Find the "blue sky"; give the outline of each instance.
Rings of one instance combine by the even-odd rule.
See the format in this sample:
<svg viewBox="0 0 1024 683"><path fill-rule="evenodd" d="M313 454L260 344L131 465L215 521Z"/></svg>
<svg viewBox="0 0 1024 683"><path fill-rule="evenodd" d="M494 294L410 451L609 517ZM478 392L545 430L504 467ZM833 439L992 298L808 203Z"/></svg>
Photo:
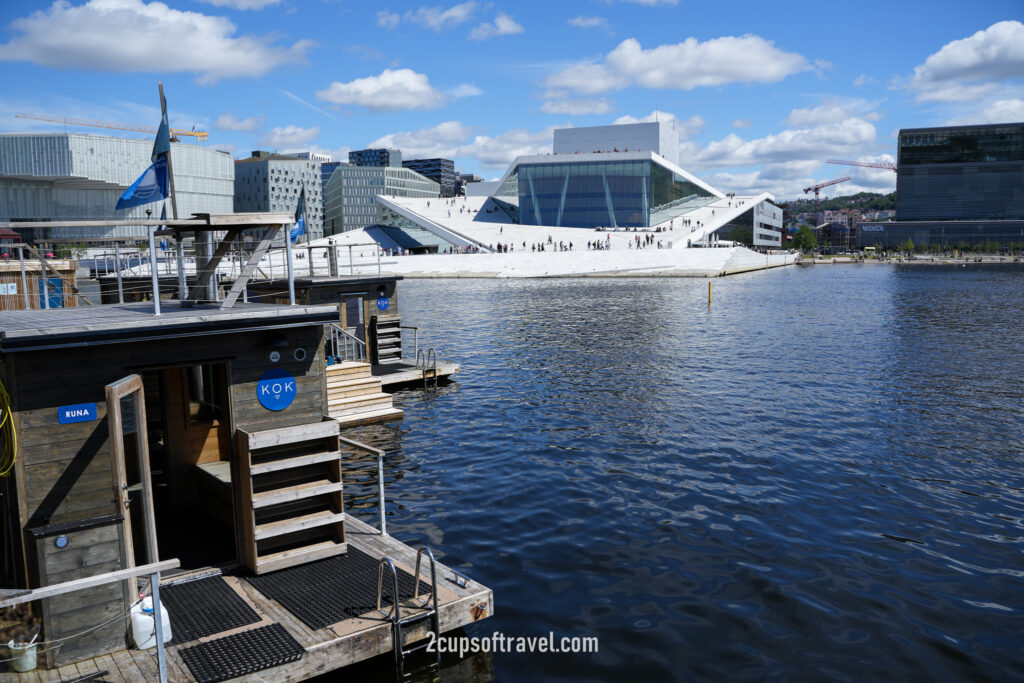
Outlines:
<svg viewBox="0 0 1024 683"><path fill-rule="evenodd" d="M165 82L172 127L209 130L209 144L243 158L253 149L322 151L345 161L348 149L397 145L407 157L447 156L462 170L496 178L516 155L550 151L552 128L674 117L681 139L680 164L727 192L768 191L785 200L812 182L851 174L854 180L831 188L828 195L894 190L896 176L890 171L827 165L826 158L894 161L896 131L903 127L1024 120L1024 4L1019 0L984 2L696 2L684 0L603 0L434 3L358 2L343 0L63 0L56 2L3 2L0 7L0 132L61 128L13 117L20 112L154 125L158 123L157 79Z"/></svg>

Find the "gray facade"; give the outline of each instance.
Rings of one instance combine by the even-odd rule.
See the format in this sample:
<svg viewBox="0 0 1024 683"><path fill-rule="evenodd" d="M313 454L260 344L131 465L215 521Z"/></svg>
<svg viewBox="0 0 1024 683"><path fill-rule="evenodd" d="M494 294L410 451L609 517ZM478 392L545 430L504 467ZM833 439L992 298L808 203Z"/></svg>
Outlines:
<svg viewBox="0 0 1024 683"><path fill-rule="evenodd" d="M674 120L573 128L556 129L553 134L553 154L573 154L652 151L678 165L679 139Z"/></svg>
<svg viewBox="0 0 1024 683"><path fill-rule="evenodd" d="M38 133L0 133L0 221L30 221L96 219L108 220L146 218L146 209L159 217L163 203L159 202L118 211L114 208L120 195L151 165L152 139L133 139L88 134ZM171 143L171 156L179 217L188 217L195 213L231 213L233 209L234 183L234 164L231 156L223 152L190 144ZM67 228L35 230L29 238L41 239L47 237L75 238L145 236L145 229L124 227L108 228Z"/></svg>
<svg viewBox="0 0 1024 683"><path fill-rule="evenodd" d="M1024 220L1002 220L998 221L911 221L889 222L864 222L856 235L856 246L895 249L909 240L913 242L915 249L929 251L950 251L954 249L973 251L989 250L994 247L1007 248L1013 251L1024 250Z"/></svg>
<svg viewBox="0 0 1024 683"><path fill-rule="evenodd" d="M234 212L295 212L301 191L305 189L305 212L308 240L314 240L323 236L323 197L320 161L300 159L293 156L254 152L251 158L235 161Z"/></svg>
<svg viewBox="0 0 1024 683"><path fill-rule="evenodd" d="M897 221L1000 220L1024 219L1024 123L912 129L901 130L899 136L899 154L897 178Z"/></svg>
<svg viewBox="0 0 1024 683"><path fill-rule="evenodd" d="M336 168L327 183L325 190L325 203L324 232L329 235L363 228L376 223L376 210L374 197L378 195L431 198L440 196L440 185L411 170L399 167L370 167L349 165Z"/></svg>

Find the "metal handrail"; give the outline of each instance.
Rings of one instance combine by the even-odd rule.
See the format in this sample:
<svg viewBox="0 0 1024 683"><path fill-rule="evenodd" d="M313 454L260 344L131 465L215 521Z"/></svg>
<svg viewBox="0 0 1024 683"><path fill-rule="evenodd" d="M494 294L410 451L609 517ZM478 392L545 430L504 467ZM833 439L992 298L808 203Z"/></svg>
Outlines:
<svg viewBox="0 0 1024 683"><path fill-rule="evenodd" d="M431 595L426 597L424 601L420 606L425 608L432 598L434 605L434 610L437 611L438 607L438 601L436 589L436 563L432 552L429 547L425 546L419 549L416 559L414 579L414 593L413 600L418 602L419 598L419 580L421 561L423 554L426 553L430 561L431 581Z"/></svg>
<svg viewBox="0 0 1024 683"><path fill-rule="evenodd" d="M392 561L389 557L385 556L380 561L378 565L378 580L376 609L383 617L389 617L395 622L400 622L400 608L397 571ZM391 614L383 610L381 606L382 602L383 576L385 566L389 567L391 573L392 581L393 608Z"/></svg>
<svg viewBox="0 0 1024 683"><path fill-rule="evenodd" d="M379 498L378 505L380 530L381 536L386 536L386 505L384 487L384 478L383 459L385 452L381 450L353 440L338 436L340 442L359 450L377 455L377 474L378 494Z"/></svg>
<svg viewBox="0 0 1024 683"><path fill-rule="evenodd" d="M337 323L330 323L330 338L332 355L344 361L361 361L366 359L366 343Z"/></svg>

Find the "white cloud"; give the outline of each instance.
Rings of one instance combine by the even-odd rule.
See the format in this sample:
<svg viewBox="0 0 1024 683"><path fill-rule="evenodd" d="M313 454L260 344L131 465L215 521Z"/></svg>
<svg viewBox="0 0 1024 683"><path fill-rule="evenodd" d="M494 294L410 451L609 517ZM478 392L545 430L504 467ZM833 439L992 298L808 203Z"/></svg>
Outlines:
<svg viewBox="0 0 1024 683"><path fill-rule="evenodd" d="M472 158L485 168L504 170L516 156L549 152L552 146L554 125L533 133L524 129L513 129L494 136L475 134L471 128L457 121L448 121L429 128L386 135L368 144L367 147L396 147L402 149L404 158L425 158L440 157L453 158Z"/></svg>
<svg viewBox="0 0 1024 683"><path fill-rule="evenodd" d="M794 127L803 128L844 121L855 116L859 116L867 120L877 120L881 117L877 112L871 111L875 106L865 100L830 97L824 99L822 103L815 107L793 109L783 123Z"/></svg>
<svg viewBox="0 0 1024 683"><path fill-rule="evenodd" d="M1001 21L966 38L949 42L914 69L914 74L904 86L916 93L917 101L968 102L993 93L999 88L999 83L1024 77L1024 24L1018 21Z"/></svg>
<svg viewBox="0 0 1024 683"><path fill-rule="evenodd" d="M583 29L595 29L611 30L607 18L596 16L585 16L581 15L568 19L567 23L571 26Z"/></svg>
<svg viewBox="0 0 1024 683"><path fill-rule="evenodd" d="M444 9L437 7L421 7L414 11L407 11L404 16L405 20L413 22L436 31L452 28L469 20L476 7L476 2L469 1Z"/></svg>
<svg viewBox="0 0 1024 683"><path fill-rule="evenodd" d="M853 85L859 87L870 84L877 83L876 79L868 76L865 74L861 74L854 80Z"/></svg>
<svg viewBox="0 0 1024 683"><path fill-rule="evenodd" d="M499 13L493 22L480 24L471 31L468 37L472 40L482 41L493 37L523 33L523 26L504 13Z"/></svg>
<svg viewBox="0 0 1024 683"><path fill-rule="evenodd" d="M266 7L280 3L282 0L199 0L202 2L220 7L229 7L240 10L260 10Z"/></svg>
<svg viewBox="0 0 1024 683"><path fill-rule="evenodd" d="M261 115L248 117L241 119L230 113L225 113L220 116L212 126L216 129L230 131L239 131L250 132L257 131L263 128L265 118Z"/></svg>
<svg viewBox="0 0 1024 683"><path fill-rule="evenodd" d="M481 95L485 92L476 86L471 84L461 84L447 91L449 95L454 98L460 98L477 96Z"/></svg>
<svg viewBox="0 0 1024 683"><path fill-rule="evenodd" d="M544 102L540 107L540 111L550 114L583 115L607 113L613 109L614 103L606 98L556 98Z"/></svg>
<svg viewBox="0 0 1024 683"><path fill-rule="evenodd" d="M741 118L734 121L733 120L732 127L739 129L748 128L752 126L753 124L749 119Z"/></svg>
<svg viewBox="0 0 1024 683"><path fill-rule="evenodd" d="M390 12L385 10L382 10L377 13L377 24L382 27L387 28L393 28L397 26L401 18L399 14Z"/></svg>
<svg viewBox="0 0 1024 683"><path fill-rule="evenodd" d="M996 100L975 111L955 117L949 120L946 125L963 125L984 124L1017 122L1024 121L1024 99L1011 98Z"/></svg>
<svg viewBox="0 0 1024 683"><path fill-rule="evenodd" d="M623 41L599 63L579 64L548 76L543 83L549 88L566 89L581 94L596 94L632 86L665 89L689 90L701 86L719 86L731 83L771 83L812 67L803 56L777 49L772 42L755 35L748 34L740 37L728 36L701 42L691 37L680 43L644 49L634 37Z"/></svg>
<svg viewBox="0 0 1024 683"><path fill-rule="evenodd" d="M767 164L756 170L735 172L723 171L701 176L704 180L723 191L747 195L769 192L781 200L814 197L803 193L803 189L831 178L851 176L851 180L821 190L822 197L851 195L860 192L890 193L895 190L895 174L888 170L849 168L840 173L818 160L799 160ZM892 161L891 157L882 155L861 160Z"/></svg>
<svg viewBox="0 0 1024 683"><path fill-rule="evenodd" d="M864 118L852 117L843 121L826 123L807 128L786 129L775 134L752 140L744 140L733 132L721 140L713 141L697 153L693 166L702 168L719 167L740 167L800 160L822 160L831 156L848 157L859 154L866 147L873 144L876 138L876 127Z"/></svg>
<svg viewBox="0 0 1024 683"><path fill-rule="evenodd" d="M0 45L0 61L23 61L49 67L121 72L189 72L198 74L197 83L208 85L229 78L261 76L281 65L301 63L313 42L301 39L288 47L275 45L270 38L251 35L235 36L236 27L229 19L173 9L160 2L145 3L140 0L93 0L78 6L58 0L47 9L13 21L9 27L14 36L9 42Z"/></svg>
<svg viewBox="0 0 1024 683"><path fill-rule="evenodd" d="M316 139L320 133L320 127L304 128L293 125L282 127L276 127L272 129L261 139L260 144L281 151L288 151L293 148L302 147Z"/></svg>
<svg viewBox="0 0 1024 683"><path fill-rule="evenodd" d="M447 101L446 96L430 84L427 76L408 69L385 69L380 75L357 79L346 83L334 81L327 88L316 93L316 98L340 105L355 105L364 107L373 111L389 111L438 108Z"/></svg>
<svg viewBox="0 0 1024 683"><path fill-rule="evenodd" d="M358 54L362 59L371 60L378 60L384 58L384 54L372 46L360 44L355 44L345 48L345 52L348 52Z"/></svg>
<svg viewBox="0 0 1024 683"><path fill-rule="evenodd" d="M691 137L702 129L706 122L700 115L693 115L689 118L685 120L681 120L673 114L656 110L646 116L639 118L628 115L621 116L613 121L613 125L646 122L663 121L672 122L680 140L684 140Z"/></svg>

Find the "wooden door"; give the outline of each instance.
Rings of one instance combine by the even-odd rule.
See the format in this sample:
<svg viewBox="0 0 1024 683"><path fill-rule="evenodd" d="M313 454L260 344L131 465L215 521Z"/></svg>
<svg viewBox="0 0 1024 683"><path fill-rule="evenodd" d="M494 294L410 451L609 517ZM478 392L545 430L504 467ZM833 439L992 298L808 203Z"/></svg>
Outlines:
<svg viewBox="0 0 1024 683"><path fill-rule="evenodd" d="M107 415L114 477L115 498L119 503L124 519L122 523L125 553L123 560L124 568L135 567L135 549L133 541L128 476L128 463L137 459L137 469L140 482L142 523L147 564L158 562L158 554L148 445L146 413L142 378L137 374L132 374L106 386Z"/></svg>

